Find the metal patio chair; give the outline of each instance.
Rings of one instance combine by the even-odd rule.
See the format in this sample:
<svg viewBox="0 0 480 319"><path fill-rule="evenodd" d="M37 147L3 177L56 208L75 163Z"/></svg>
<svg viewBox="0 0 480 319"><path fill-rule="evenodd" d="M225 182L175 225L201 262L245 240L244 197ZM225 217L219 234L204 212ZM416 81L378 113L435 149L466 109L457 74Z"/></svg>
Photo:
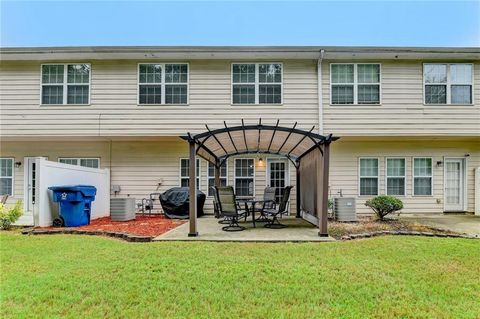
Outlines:
<svg viewBox="0 0 480 319"><path fill-rule="evenodd" d="M245 227L239 225L238 222L240 218L246 218L247 214L246 210L241 210L238 206L234 192L233 187L231 186L227 186L225 187L214 187L215 191L217 204L217 208L221 216L225 217L225 222L229 222L227 226L222 227L222 230L227 231L241 231L245 230Z"/></svg>
<svg viewBox="0 0 480 319"><path fill-rule="evenodd" d="M260 217L257 221L261 222L264 221L264 222L268 221L268 219L264 213L263 213L265 209L275 209L276 203L275 201L276 189L275 187L265 187L263 197L263 202L260 202L256 203L256 207L252 207L254 210L260 212L261 216Z"/></svg>
<svg viewBox="0 0 480 319"><path fill-rule="evenodd" d="M278 229L287 227L286 225L279 223L281 222L277 219L279 215L288 214L289 201L291 190L294 186L288 186L284 188L284 189L281 201L276 209L266 209L262 212L267 216L271 216L272 217L268 223L263 226L267 228Z"/></svg>
<svg viewBox="0 0 480 319"><path fill-rule="evenodd" d="M219 201L217 192L214 185L210 188L213 190L214 197L213 195L213 202L214 214L215 218L219 219L218 223L221 224L229 224L231 218L227 216L222 215L222 214L219 207Z"/></svg>

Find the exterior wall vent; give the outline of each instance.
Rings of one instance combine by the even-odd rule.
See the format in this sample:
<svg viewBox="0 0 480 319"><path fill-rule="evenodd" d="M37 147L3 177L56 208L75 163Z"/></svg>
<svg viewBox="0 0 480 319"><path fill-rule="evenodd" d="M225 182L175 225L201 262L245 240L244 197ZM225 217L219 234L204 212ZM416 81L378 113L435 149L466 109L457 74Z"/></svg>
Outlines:
<svg viewBox="0 0 480 319"><path fill-rule="evenodd" d="M334 214L336 221L349 222L357 221L356 206L355 198L338 197L334 199Z"/></svg>
<svg viewBox="0 0 480 319"><path fill-rule="evenodd" d="M111 198L110 203L110 214L112 221L126 221L135 219L136 208L135 205L135 198Z"/></svg>

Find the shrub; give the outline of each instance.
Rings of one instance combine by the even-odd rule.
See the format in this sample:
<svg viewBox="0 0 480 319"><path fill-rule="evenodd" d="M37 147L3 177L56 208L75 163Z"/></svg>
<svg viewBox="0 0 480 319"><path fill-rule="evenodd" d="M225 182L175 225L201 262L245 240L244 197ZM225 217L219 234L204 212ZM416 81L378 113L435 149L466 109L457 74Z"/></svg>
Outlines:
<svg viewBox="0 0 480 319"><path fill-rule="evenodd" d="M328 199L328 209L331 209L329 210L333 209L333 200L332 199Z"/></svg>
<svg viewBox="0 0 480 319"><path fill-rule="evenodd" d="M403 209L403 202L399 199L393 196L384 195L380 195L370 199L365 203L366 206L372 208L372 209L380 220L384 220L385 216L391 213Z"/></svg>
<svg viewBox="0 0 480 319"><path fill-rule="evenodd" d="M6 230L10 229L12 224L19 219L23 212L22 209L22 203L19 199L14 206L10 208L7 208L4 204L0 204L0 229L2 229Z"/></svg>

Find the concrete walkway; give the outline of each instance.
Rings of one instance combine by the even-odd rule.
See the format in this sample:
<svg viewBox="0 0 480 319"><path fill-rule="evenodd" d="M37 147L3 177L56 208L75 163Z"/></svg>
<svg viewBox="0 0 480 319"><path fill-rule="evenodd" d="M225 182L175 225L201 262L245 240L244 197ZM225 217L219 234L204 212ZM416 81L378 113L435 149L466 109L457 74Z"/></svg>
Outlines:
<svg viewBox="0 0 480 319"><path fill-rule="evenodd" d="M412 221L429 226L437 228L443 229L475 236L480 237L480 216L459 214L433 214L428 215L424 214L418 214L413 215L404 215L399 218L403 219L407 221Z"/></svg>
<svg viewBox="0 0 480 319"><path fill-rule="evenodd" d="M224 225L218 224L218 220L212 216L206 216L198 219L198 227L199 237L187 237L189 226L188 222L170 231L155 238L154 241L208 241L231 242L315 242L336 241L331 237L319 237L317 228L302 219L293 217L285 217L280 221L284 224L289 226L282 229L268 229L263 227L263 223L256 223L256 228L254 228L250 220L239 224L248 228L246 230L237 232L226 232L221 229Z"/></svg>

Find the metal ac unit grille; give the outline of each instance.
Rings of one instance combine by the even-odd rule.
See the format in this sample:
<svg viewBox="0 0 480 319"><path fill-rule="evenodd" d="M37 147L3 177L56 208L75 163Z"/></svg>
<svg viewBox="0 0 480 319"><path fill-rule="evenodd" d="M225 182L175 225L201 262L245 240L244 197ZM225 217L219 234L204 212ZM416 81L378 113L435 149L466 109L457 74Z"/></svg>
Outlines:
<svg viewBox="0 0 480 319"><path fill-rule="evenodd" d="M110 203L110 216L113 221L126 221L130 220L135 219L135 214L136 210L135 205L135 198L111 198Z"/></svg>
<svg viewBox="0 0 480 319"><path fill-rule="evenodd" d="M350 221L357 221L356 208L355 198L351 198L342 197L338 198L334 198L334 209L335 219L339 221L349 222Z"/></svg>

